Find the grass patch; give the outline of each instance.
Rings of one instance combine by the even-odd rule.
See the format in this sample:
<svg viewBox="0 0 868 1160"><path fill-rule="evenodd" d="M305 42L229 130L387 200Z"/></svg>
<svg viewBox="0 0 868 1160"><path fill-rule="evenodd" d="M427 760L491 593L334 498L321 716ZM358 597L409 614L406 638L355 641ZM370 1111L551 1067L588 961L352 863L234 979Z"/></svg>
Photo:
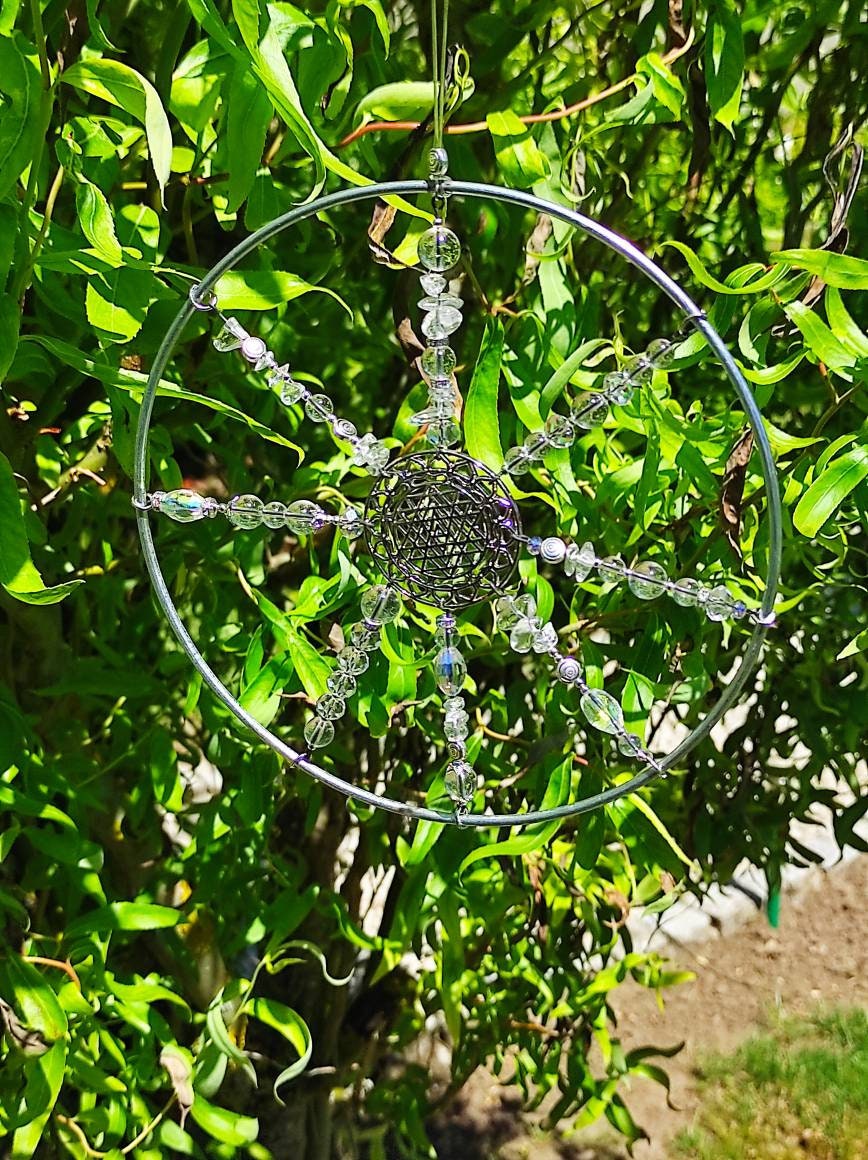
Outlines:
<svg viewBox="0 0 868 1160"><path fill-rule="evenodd" d="M692 1160L865 1160L868 1149L868 1016L865 1011L856 1009L819 1012L805 1019L782 1019L766 1034L750 1039L734 1055L713 1057L702 1066L701 1079L703 1103L693 1128L678 1135L673 1155Z"/></svg>

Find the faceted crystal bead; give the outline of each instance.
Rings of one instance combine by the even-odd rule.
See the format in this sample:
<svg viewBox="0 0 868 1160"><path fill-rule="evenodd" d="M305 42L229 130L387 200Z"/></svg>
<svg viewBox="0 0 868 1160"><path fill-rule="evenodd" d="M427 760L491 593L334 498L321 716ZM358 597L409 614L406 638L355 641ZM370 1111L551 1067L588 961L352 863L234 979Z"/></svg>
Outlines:
<svg viewBox="0 0 868 1160"><path fill-rule="evenodd" d="M421 324L422 333L429 339L439 339L446 338L453 333L460 327L462 320L462 312L454 306L444 305L437 307L424 315Z"/></svg>
<svg viewBox="0 0 868 1160"><path fill-rule="evenodd" d="M367 652L377 649L379 645L379 634L378 630L370 630L363 624L357 623L352 626L349 633L350 645L355 648Z"/></svg>
<svg viewBox="0 0 868 1160"><path fill-rule="evenodd" d="M617 749L624 755L630 757L636 757L642 755L644 751L642 740L638 735L631 733L625 733L617 738Z"/></svg>
<svg viewBox="0 0 868 1160"><path fill-rule="evenodd" d="M454 446L461 439L461 428L453 418L441 419L429 426L426 436L428 441L432 446L447 447Z"/></svg>
<svg viewBox="0 0 868 1160"><path fill-rule="evenodd" d="M447 279L440 274L434 273L428 273L420 276L420 283L423 289L427 294L436 296L441 294L447 287Z"/></svg>
<svg viewBox="0 0 868 1160"><path fill-rule="evenodd" d="M240 352L247 361L253 364L257 363L267 352L267 345L259 336L249 335L242 340L240 348Z"/></svg>
<svg viewBox="0 0 868 1160"><path fill-rule="evenodd" d="M545 436L549 445L558 448L565 448L570 446L575 438L575 427L569 419L553 411L545 421Z"/></svg>
<svg viewBox="0 0 868 1160"><path fill-rule="evenodd" d="M290 378L290 372L289 363L284 364L271 368L266 376L266 383L272 387L281 387L284 381Z"/></svg>
<svg viewBox="0 0 868 1160"><path fill-rule="evenodd" d="M722 621L730 615L734 604L734 600L728 590L723 584L712 588L705 604L705 613L709 620L716 621Z"/></svg>
<svg viewBox="0 0 868 1160"><path fill-rule="evenodd" d="M233 525L242 529L251 529L259 526L263 521L264 506L262 500L251 494L244 494L232 498L229 503L228 518Z"/></svg>
<svg viewBox="0 0 868 1160"><path fill-rule="evenodd" d="M747 606L742 600L736 600L733 605L731 612L732 617L737 620L743 619L747 612Z"/></svg>
<svg viewBox="0 0 868 1160"><path fill-rule="evenodd" d="M646 356L656 368L663 369L671 365L674 360L675 354L675 346L670 340L661 338L652 341L649 345L646 351Z"/></svg>
<svg viewBox="0 0 868 1160"><path fill-rule="evenodd" d="M429 382L429 399L434 404L441 404L445 403L453 406L455 399L455 387L452 380L447 377L434 377Z"/></svg>
<svg viewBox="0 0 868 1160"><path fill-rule="evenodd" d="M323 509L313 501L301 499L292 502L287 509L286 522L290 530L297 535L307 535L323 526Z"/></svg>
<svg viewBox="0 0 868 1160"><path fill-rule="evenodd" d="M352 674L345 671L337 670L328 677L326 683L329 690L338 697L345 699L352 695L355 691L356 687L356 681Z"/></svg>
<svg viewBox="0 0 868 1160"><path fill-rule="evenodd" d="M424 427L440 421L443 417L439 408L434 406L430 406L420 411L415 413L411 416L409 421L412 426L417 427Z"/></svg>
<svg viewBox="0 0 868 1160"><path fill-rule="evenodd" d="M455 352L447 345L443 344L426 347L421 357L421 364L423 372L430 377L448 377L454 369L457 362Z"/></svg>
<svg viewBox="0 0 868 1160"><path fill-rule="evenodd" d="M249 337L247 332L234 316L225 319L224 324L220 330L214 337L212 341L215 349L221 352L227 352L239 348L244 340Z"/></svg>
<svg viewBox="0 0 868 1160"><path fill-rule="evenodd" d="M571 420L575 426L586 429L601 425L605 420L608 408L606 397L599 394L589 394L578 399L571 410Z"/></svg>
<svg viewBox="0 0 868 1160"><path fill-rule="evenodd" d="M316 714L326 720L336 720L345 714L346 706L344 699L332 693L323 694L316 702Z"/></svg>
<svg viewBox="0 0 868 1160"><path fill-rule="evenodd" d="M695 606L698 602L698 594L702 586L698 580L689 577L683 579L677 580L670 592L673 599L680 605L688 607Z"/></svg>
<svg viewBox="0 0 868 1160"><path fill-rule="evenodd" d="M504 461L505 470L512 476L517 476L528 472L532 466L532 462L524 447L514 447L505 452Z"/></svg>
<svg viewBox="0 0 868 1160"><path fill-rule="evenodd" d="M395 620L401 610L400 600L396 592L387 586L382 585L367 590L361 597L361 609L363 617L368 623L380 626Z"/></svg>
<svg viewBox="0 0 868 1160"><path fill-rule="evenodd" d="M510 645L513 650L521 654L529 653L534 646L538 636L542 630L541 621L536 617L531 617L517 621L510 631Z"/></svg>
<svg viewBox="0 0 868 1160"><path fill-rule="evenodd" d="M469 717L467 712L459 715L447 716L444 720L444 732L447 739L451 741L463 741L467 738L469 731Z"/></svg>
<svg viewBox="0 0 868 1160"><path fill-rule="evenodd" d="M534 599L529 595L522 595L517 597L509 596L504 596L497 599L494 605L494 609L497 619L498 626L501 630L508 631L520 621L534 616L536 612L536 605Z"/></svg>
<svg viewBox="0 0 868 1160"><path fill-rule="evenodd" d="M465 711L465 705L463 696L457 694L456 696L446 697L443 701L443 708L446 713L456 713Z"/></svg>
<svg viewBox="0 0 868 1160"><path fill-rule="evenodd" d="M531 459L541 459L550 446L544 432L531 432L524 439L523 447L526 455Z"/></svg>
<svg viewBox="0 0 868 1160"><path fill-rule="evenodd" d="M467 673L467 667L463 657L459 650L452 646L446 646L440 650L434 661L434 671L437 684L441 692L450 697L458 694L463 686Z"/></svg>
<svg viewBox="0 0 868 1160"><path fill-rule="evenodd" d="M442 224L438 224L423 233L418 242L418 255L420 263L429 271L441 273L450 270L458 261L461 255L461 244L454 232Z"/></svg>
<svg viewBox="0 0 868 1160"><path fill-rule="evenodd" d="M283 382L280 393L280 399L283 404L288 406L297 403L304 395L306 391L305 387L290 377Z"/></svg>
<svg viewBox="0 0 868 1160"><path fill-rule="evenodd" d="M548 563L556 564L564 561L567 551L567 547L564 541L558 537L547 537L541 544L539 552L541 559Z"/></svg>
<svg viewBox="0 0 868 1160"><path fill-rule="evenodd" d="M530 536L527 541L527 547L530 554L535 556L539 555L542 545L542 538L539 536Z"/></svg>
<svg viewBox="0 0 868 1160"><path fill-rule="evenodd" d="M350 646L346 646L338 651L337 658L340 669L354 676L358 675L366 671L370 664L370 660L366 652L361 649Z"/></svg>
<svg viewBox="0 0 868 1160"><path fill-rule="evenodd" d="M615 371L606 375L603 380L603 389L609 399L613 404L622 406L628 404L633 397L634 389L629 376L625 371Z"/></svg>
<svg viewBox="0 0 868 1160"><path fill-rule="evenodd" d="M659 596L665 590L668 578L666 571L661 565L652 561L646 561L635 564L628 578L628 584L633 594L642 599L650 600Z"/></svg>
<svg viewBox="0 0 868 1160"><path fill-rule="evenodd" d="M541 654L548 652L557 646L558 640L557 633L552 623L548 622L534 635L533 642L533 648L536 653Z"/></svg>
<svg viewBox="0 0 868 1160"><path fill-rule="evenodd" d="M305 412L310 419L315 422L320 422L329 421L334 411L334 407L330 398L326 394L319 393L309 396L305 401Z"/></svg>
<svg viewBox="0 0 868 1160"><path fill-rule="evenodd" d="M624 730L623 714L620 705L610 694L598 689L589 689L580 699L581 710L591 726L603 732L610 734L616 734Z"/></svg>
<svg viewBox="0 0 868 1160"><path fill-rule="evenodd" d="M357 466L362 466L366 464L372 449L377 442L376 438L372 433L367 433L359 439L354 448L352 459L352 463Z"/></svg>
<svg viewBox="0 0 868 1160"><path fill-rule="evenodd" d="M178 489L165 493L156 493L159 497L159 510L177 522L186 523L199 521L205 517L207 513L205 498L190 489Z"/></svg>
<svg viewBox="0 0 868 1160"><path fill-rule="evenodd" d="M580 664L577 659L571 656L567 656L562 658L558 663L556 669L556 675L558 679L564 683L569 684L575 683L582 676L582 669Z"/></svg>
<svg viewBox="0 0 868 1160"><path fill-rule="evenodd" d="M304 728L304 734L307 744L313 749L325 747L331 743L334 738L335 731L332 722L319 716L315 716L308 721Z"/></svg>
<svg viewBox="0 0 868 1160"><path fill-rule="evenodd" d="M572 543L567 549L564 561L564 570L567 575L574 576L577 583L584 581L596 563L596 555L592 542L584 542L581 547Z"/></svg>
<svg viewBox="0 0 868 1160"><path fill-rule="evenodd" d="M644 384L651 380L653 370L653 366L650 360L644 354L635 356L627 361L624 368L633 384Z"/></svg>
<svg viewBox="0 0 868 1160"><path fill-rule="evenodd" d="M454 308L460 311L463 306L463 300L455 294L442 294L435 297L427 296L420 300L417 304L422 311L430 311L448 307Z"/></svg>
<svg viewBox="0 0 868 1160"><path fill-rule="evenodd" d="M599 571L604 581L611 583L619 581L624 575L626 571L625 565L622 559L619 555L611 555L600 560L597 565Z"/></svg>
<svg viewBox="0 0 868 1160"><path fill-rule="evenodd" d="M286 506L278 501L271 501L262 508L262 521L268 528L275 529L283 527L285 523L287 511Z"/></svg>
<svg viewBox="0 0 868 1160"><path fill-rule="evenodd" d="M459 805L466 805L471 802L476 788L476 774L471 765L462 759L451 762L447 767L444 776L444 784L447 792L452 801Z"/></svg>
<svg viewBox="0 0 868 1160"><path fill-rule="evenodd" d="M333 415L330 420L332 431L335 437L340 440L351 442L355 439L358 433L355 425L347 419L338 417Z"/></svg>
<svg viewBox="0 0 868 1160"><path fill-rule="evenodd" d="M339 517L337 526L344 536L348 539L356 539L364 530L364 523L358 510L349 506Z"/></svg>

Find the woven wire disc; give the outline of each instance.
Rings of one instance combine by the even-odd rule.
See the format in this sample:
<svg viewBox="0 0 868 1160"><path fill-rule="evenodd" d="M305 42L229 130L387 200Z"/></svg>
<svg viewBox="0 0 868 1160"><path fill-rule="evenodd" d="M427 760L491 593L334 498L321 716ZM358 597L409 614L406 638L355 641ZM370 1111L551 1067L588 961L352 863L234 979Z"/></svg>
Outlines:
<svg viewBox="0 0 868 1160"><path fill-rule="evenodd" d="M506 591L518 560L520 527L519 512L502 480L484 465L463 453L440 450L410 454L395 461L371 489L365 512L367 546L377 566L390 584L412 599L445 610L458 610Z"/></svg>

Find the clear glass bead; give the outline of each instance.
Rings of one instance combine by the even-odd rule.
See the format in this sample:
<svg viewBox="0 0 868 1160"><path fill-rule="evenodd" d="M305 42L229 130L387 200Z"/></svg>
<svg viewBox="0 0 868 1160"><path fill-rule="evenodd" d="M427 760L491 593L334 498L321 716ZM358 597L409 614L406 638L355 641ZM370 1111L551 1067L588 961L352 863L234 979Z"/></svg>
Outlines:
<svg viewBox="0 0 868 1160"><path fill-rule="evenodd" d="M745 617L747 613L747 606L742 600L736 600L733 605L731 612L731 614L734 619L739 620Z"/></svg>
<svg viewBox="0 0 868 1160"><path fill-rule="evenodd" d="M446 646L440 650L434 661L434 673L437 684L441 692L447 696L454 696L459 693L463 686L467 673L467 667L463 657L459 650L453 646Z"/></svg>
<svg viewBox="0 0 868 1160"><path fill-rule="evenodd" d="M694 607L698 602L698 594L702 586L698 580L689 577L683 579L677 580L670 592L673 599L680 605L687 607Z"/></svg>
<svg viewBox="0 0 868 1160"><path fill-rule="evenodd" d="M317 715L326 720L336 720L343 716L346 710L346 704L344 699L333 693L327 693L320 696L316 703L316 711Z"/></svg>
<svg viewBox="0 0 868 1160"><path fill-rule="evenodd" d="M556 669L556 675L559 680L566 684L573 684L582 676L582 668L576 657L568 656L562 658L558 663Z"/></svg>
<svg viewBox="0 0 868 1160"><path fill-rule="evenodd" d="M553 411L545 421L545 436L550 446L557 448L567 448L573 443L576 434L574 425L568 418Z"/></svg>
<svg viewBox="0 0 868 1160"><path fill-rule="evenodd" d="M420 276L420 283L426 294L436 296L441 294L446 288L448 284L447 279L440 274L434 273L427 273Z"/></svg>
<svg viewBox="0 0 868 1160"><path fill-rule="evenodd" d="M616 699L606 692L596 689L590 689L580 697L580 707L584 715L591 726L605 733L616 734L623 731L624 725L622 710Z"/></svg>
<svg viewBox="0 0 868 1160"><path fill-rule="evenodd" d="M577 583L584 581L596 563L596 554L593 544L588 541L581 545L571 544L567 549L564 561L564 570L566 574L574 577Z"/></svg>
<svg viewBox="0 0 868 1160"><path fill-rule="evenodd" d="M444 733L448 741L464 741L468 737L469 731L469 715L465 714L446 717L444 721Z"/></svg>
<svg viewBox="0 0 868 1160"><path fill-rule="evenodd" d="M437 404L446 403L450 405L454 404L456 392L453 382L449 377L435 377L430 380L429 385L429 398L432 403Z"/></svg>
<svg viewBox="0 0 868 1160"><path fill-rule="evenodd" d="M419 428L428 426L433 423L439 422L443 416L440 409L434 406L430 406L420 411L415 413L410 417L409 421L412 426Z"/></svg>
<svg viewBox="0 0 868 1160"><path fill-rule="evenodd" d="M342 534L348 539L356 539L364 530L364 522L358 510L349 506L340 516L337 525Z"/></svg>
<svg viewBox="0 0 868 1160"><path fill-rule="evenodd" d="M520 621L534 616L536 612L536 605L534 599L529 595L525 594L517 597L509 596L500 597L495 601L494 608L497 619L498 627L502 630L507 631Z"/></svg>
<svg viewBox="0 0 868 1160"><path fill-rule="evenodd" d="M606 375L603 380L603 389L612 404L624 406L630 402L634 394L634 389L629 376L625 371L615 371Z"/></svg>
<svg viewBox="0 0 868 1160"><path fill-rule="evenodd" d="M177 489L160 495L159 504L159 510L177 522L186 523L196 522L204 518L207 513L205 498L190 489Z"/></svg>
<svg viewBox="0 0 868 1160"><path fill-rule="evenodd" d="M284 526L286 518L287 510L284 504L278 501L271 501L262 508L262 521L269 529L277 529Z"/></svg>
<svg viewBox="0 0 868 1160"><path fill-rule="evenodd" d="M650 381L653 371L653 366L649 359L644 354L635 356L627 361L624 368L633 384L638 385L644 384Z"/></svg>
<svg viewBox="0 0 868 1160"><path fill-rule="evenodd" d="M229 521L236 527L243 529L252 529L258 527L263 521L264 506L262 500L250 493L233 497L230 501L228 511Z"/></svg>
<svg viewBox="0 0 868 1160"><path fill-rule="evenodd" d="M382 441L373 439L366 447L363 455L359 461L355 455L353 461L364 467L371 474L377 475L383 472L389 463L390 453L388 446Z"/></svg>
<svg viewBox="0 0 868 1160"><path fill-rule="evenodd" d="M571 411L571 421L577 428L588 429L601 425L605 420L608 409L607 399L601 394L593 393L585 396L576 401Z"/></svg>
<svg viewBox="0 0 868 1160"><path fill-rule="evenodd" d="M289 504L286 513L286 523L290 530L297 535L307 535L323 526L323 510L317 504L310 500L300 499Z"/></svg>
<svg viewBox="0 0 868 1160"><path fill-rule="evenodd" d="M356 677L366 671L370 663L369 655L361 649L350 646L346 646L337 653L337 658L340 669Z"/></svg>
<svg viewBox="0 0 868 1160"><path fill-rule="evenodd" d="M626 567L621 557L618 554L605 557L598 562L598 569L604 581L611 583L619 581L624 575L626 571Z"/></svg>
<svg viewBox="0 0 868 1160"><path fill-rule="evenodd" d="M557 632L551 622L547 622L534 636L533 641L533 648L536 653L540 654L547 653L557 646L558 640Z"/></svg>
<svg viewBox="0 0 868 1160"><path fill-rule="evenodd" d="M671 365L674 360L675 354L675 345L670 340L663 338L652 340L646 351L646 356L656 368L663 369Z"/></svg>
<svg viewBox="0 0 868 1160"><path fill-rule="evenodd" d="M350 645L365 652L371 652L378 648L380 641L380 635L378 630L369 630L365 624L357 623L352 626L349 633Z"/></svg>
<svg viewBox="0 0 868 1160"><path fill-rule="evenodd" d="M377 442L376 438L372 433L367 433L359 439L354 448L352 459L352 463L357 466L362 466L366 463L372 448Z"/></svg>
<svg viewBox="0 0 868 1160"><path fill-rule="evenodd" d="M363 617L368 623L380 626L395 620L401 610L401 602L396 592L387 586L381 585L365 591L361 598L361 609Z"/></svg>
<svg viewBox="0 0 868 1160"><path fill-rule="evenodd" d="M329 675L326 682L328 690L340 698L346 699L356 691L356 681L354 677L351 673L345 671L337 670Z"/></svg>
<svg viewBox="0 0 868 1160"><path fill-rule="evenodd" d="M307 416L314 422L324 422L329 420L334 412L334 407L331 399L326 395L322 393L318 393L310 396L306 399L304 405Z"/></svg>
<svg viewBox="0 0 868 1160"><path fill-rule="evenodd" d="M558 537L548 537L543 540L539 550L540 558L548 563L558 564L564 561L567 550L567 546L563 540Z"/></svg>
<svg viewBox="0 0 868 1160"><path fill-rule="evenodd" d="M248 333L234 317L225 318L224 324L211 341L215 349L221 352L228 352L239 348L244 340L248 337Z"/></svg>
<svg viewBox="0 0 868 1160"><path fill-rule="evenodd" d="M272 387L281 387L284 381L290 378L290 371L289 364L287 363L270 368L266 378L266 383Z"/></svg>
<svg viewBox="0 0 868 1160"><path fill-rule="evenodd" d="M280 392L280 399L283 404L288 406L297 403L304 395L306 391L305 387L290 377L283 382Z"/></svg>
<svg viewBox="0 0 868 1160"><path fill-rule="evenodd" d="M421 358L421 366L424 373L430 377L448 377L455 368L457 360L454 350L446 344L427 347L423 352Z"/></svg>
<svg viewBox="0 0 868 1160"><path fill-rule="evenodd" d="M542 628L541 621L535 617L518 620L510 632L510 645L513 650L521 654L529 653L534 647L536 640Z"/></svg>
<svg viewBox="0 0 868 1160"><path fill-rule="evenodd" d="M451 761L445 770L444 779L445 789L452 801L459 805L467 805L472 801L476 787L476 774L472 766L464 760Z"/></svg>
<svg viewBox="0 0 868 1160"><path fill-rule="evenodd" d="M532 465L532 461L523 447L513 447L508 450L504 457L504 463L505 469L511 476L518 476L524 474L529 471Z"/></svg>
<svg viewBox="0 0 868 1160"><path fill-rule="evenodd" d="M425 314L421 323L421 331L428 339L437 339L446 338L457 330L462 322L462 312L454 306L446 305L441 305Z"/></svg>
<svg viewBox="0 0 868 1160"><path fill-rule="evenodd" d="M433 446L442 447L448 447L453 446L461 440L461 428L454 419L439 419L436 423L430 425L426 434L427 441Z"/></svg>
<svg viewBox="0 0 868 1160"><path fill-rule="evenodd" d="M331 421L332 432L337 439L349 442L353 442L358 434L356 426L350 421L341 417L332 416Z"/></svg>
<svg viewBox="0 0 868 1160"><path fill-rule="evenodd" d="M335 733L334 726L331 721L315 715L306 724L304 728L304 734L307 744L313 749L325 747L333 741Z"/></svg>
<svg viewBox="0 0 868 1160"><path fill-rule="evenodd" d="M531 459L541 459L548 449L549 445L548 441L544 432L531 432L524 438L523 447L526 455Z"/></svg>
<svg viewBox="0 0 868 1160"><path fill-rule="evenodd" d="M459 695L444 698L443 703L444 712L448 713L465 712L465 704L463 696Z"/></svg>
<svg viewBox="0 0 868 1160"><path fill-rule="evenodd" d="M421 235L418 244L418 255L420 263L429 271L441 273L449 270L459 261L461 254L461 243L453 231L441 224L437 224Z"/></svg>
<svg viewBox="0 0 868 1160"><path fill-rule="evenodd" d="M705 605L705 612L708 619L716 622L724 620L730 615L735 602L725 585L718 585L711 590Z"/></svg>
<svg viewBox="0 0 868 1160"><path fill-rule="evenodd" d="M636 564L633 568L628 578L628 584L633 594L642 599L648 600L656 598L664 592L668 579L665 569L657 563L652 561L644 561Z"/></svg>
<svg viewBox="0 0 868 1160"><path fill-rule="evenodd" d="M637 734L627 732L618 737L617 742L617 747L621 754L628 757L640 757L644 752L642 740Z"/></svg>
<svg viewBox="0 0 868 1160"><path fill-rule="evenodd" d="M432 311L449 307L461 311L463 304L463 300L455 294L442 294L438 296L427 296L417 302L417 306L424 311Z"/></svg>

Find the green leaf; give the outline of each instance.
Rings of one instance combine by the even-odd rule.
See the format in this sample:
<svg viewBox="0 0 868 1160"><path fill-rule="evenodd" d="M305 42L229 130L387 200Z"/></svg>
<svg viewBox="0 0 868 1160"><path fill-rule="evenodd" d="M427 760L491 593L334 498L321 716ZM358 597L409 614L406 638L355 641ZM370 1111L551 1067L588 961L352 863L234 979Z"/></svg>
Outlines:
<svg viewBox="0 0 868 1160"><path fill-rule="evenodd" d="M868 336L857 325L848 312L843 302L840 292L837 288L830 287L825 296L826 311L829 324L833 332L840 342L860 358L868 358Z"/></svg>
<svg viewBox="0 0 868 1160"><path fill-rule="evenodd" d="M226 97L228 108L226 116L226 144L229 162L226 212L235 213L248 196L261 163L266 135L272 116L272 106L267 94L259 81L239 60L233 70Z"/></svg>
<svg viewBox="0 0 868 1160"><path fill-rule="evenodd" d="M20 304L14 300L12 296L7 294L0 294L0 386L4 382L7 374L13 362L18 346L22 318Z"/></svg>
<svg viewBox="0 0 868 1160"><path fill-rule="evenodd" d="M715 119L731 131L733 122L739 110L745 63L744 45L740 18L730 0L711 0L705 42L705 74L710 107Z"/></svg>
<svg viewBox="0 0 868 1160"><path fill-rule="evenodd" d="M219 1142L237 1148L252 1143L258 1138L259 1122L256 1118L245 1116L211 1104L196 1091L193 1104L190 1111L193 1120L206 1132Z"/></svg>
<svg viewBox="0 0 868 1160"><path fill-rule="evenodd" d="M503 463L503 454L500 441L498 404L498 395L504 344L504 333L502 325L497 318L491 318L487 321L467 397L464 420L466 447L470 455L495 470L499 470Z"/></svg>
<svg viewBox="0 0 868 1160"><path fill-rule="evenodd" d="M785 268L779 267L762 274L753 281L741 282L738 269L729 275L729 283L722 282L711 275L697 255L684 243L677 241L665 241L660 245L678 250L685 258L692 273L701 284L723 295L742 295L759 293L768 290L788 276Z"/></svg>
<svg viewBox="0 0 868 1160"><path fill-rule="evenodd" d="M253 1064L247 1053L240 1048L230 1036L223 1013L224 1000L224 993L222 989L208 1007L206 1015L206 1026L212 1041L226 1057L238 1066L248 1077L253 1085L257 1086L257 1075Z"/></svg>
<svg viewBox="0 0 868 1160"><path fill-rule="evenodd" d="M71 86L123 109L144 126L152 165L162 194L170 175L172 152L172 142L169 122L159 96L151 83L129 66L118 61L102 58L90 58L78 61L61 73L61 79Z"/></svg>
<svg viewBox="0 0 868 1160"><path fill-rule="evenodd" d="M25 1160L35 1154L63 1084L67 1054L67 1043L59 1040L45 1054L28 1060L25 1065L26 1086L21 1102L24 1107L27 1122L18 1127L13 1136L9 1155L11 1160Z"/></svg>
<svg viewBox="0 0 868 1160"><path fill-rule="evenodd" d="M821 249L791 249L773 253L772 258L808 272L819 277L830 286L845 289L868 290L868 260L858 258Z"/></svg>
<svg viewBox="0 0 868 1160"><path fill-rule="evenodd" d="M547 160L538 147L530 130L512 110L487 114L486 121L494 143L498 166L507 183L518 188L527 189L550 175L550 168Z"/></svg>
<svg viewBox="0 0 868 1160"><path fill-rule="evenodd" d="M67 1018L57 996L45 977L35 966L13 953L0 963L0 980L2 984L2 993L28 1029L39 1033L49 1045L61 1039L67 1034Z"/></svg>
<svg viewBox="0 0 868 1160"><path fill-rule="evenodd" d="M403 81L377 86L365 94L358 103L356 110L356 119L363 122L373 119L392 121L401 120L423 120L432 112L434 87L432 81Z"/></svg>
<svg viewBox="0 0 868 1160"><path fill-rule="evenodd" d="M150 274L144 271L121 266L106 275L94 274L87 282L85 302L88 321L108 339L117 342L128 342L138 333L144 323L150 306L159 298L172 297L171 293Z"/></svg>
<svg viewBox="0 0 868 1160"><path fill-rule="evenodd" d="M68 926L65 933L66 939L72 939L84 934L96 933L103 934L118 930L127 931L137 931L169 928L184 920L183 912L174 908L152 903L135 901L119 901L96 909L81 915Z"/></svg>
<svg viewBox="0 0 868 1160"><path fill-rule="evenodd" d="M686 93L681 82L664 62L660 55L652 52L641 58L637 66L637 73L647 76L650 80L654 97L676 117L680 117Z"/></svg>
<svg viewBox="0 0 868 1160"><path fill-rule="evenodd" d="M313 1043L309 1028L303 1019L293 1010L281 1002L263 997L257 997L246 1003L246 1009L250 1015L279 1033L292 1045L299 1055L299 1059L280 1072L273 1085L275 1099L283 1105L278 1090L281 1086L295 1078L304 1071L312 1055Z"/></svg>
<svg viewBox="0 0 868 1160"><path fill-rule="evenodd" d="M310 284L292 273L277 270L237 271L225 273L214 286L222 310L267 310L295 299L307 293L316 292L327 294L337 302L352 316L352 311L338 294L329 288Z"/></svg>
<svg viewBox="0 0 868 1160"><path fill-rule="evenodd" d="M86 238L106 259L116 265L120 265L124 259L123 251L117 237L113 215L106 197L98 187L83 178L76 188L76 205L78 221Z"/></svg>
<svg viewBox="0 0 868 1160"><path fill-rule="evenodd" d="M814 537L859 483L868 476L868 448L855 447L831 462L802 496L793 514L794 525L801 534L810 538Z"/></svg>
<svg viewBox="0 0 868 1160"><path fill-rule="evenodd" d="M855 365L856 359L812 309L799 302L793 302L784 307L786 314L795 324L801 332L809 349L832 370L839 371L851 370Z"/></svg>
<svg viewBox="0 0 868 1160"><path fill-rule="evenodd" d="M43 131L41 112L41 78L36 50L18 31L10 37L6 33L0 39L0 199L13 189L20 175L32 160Z"/></svg>

